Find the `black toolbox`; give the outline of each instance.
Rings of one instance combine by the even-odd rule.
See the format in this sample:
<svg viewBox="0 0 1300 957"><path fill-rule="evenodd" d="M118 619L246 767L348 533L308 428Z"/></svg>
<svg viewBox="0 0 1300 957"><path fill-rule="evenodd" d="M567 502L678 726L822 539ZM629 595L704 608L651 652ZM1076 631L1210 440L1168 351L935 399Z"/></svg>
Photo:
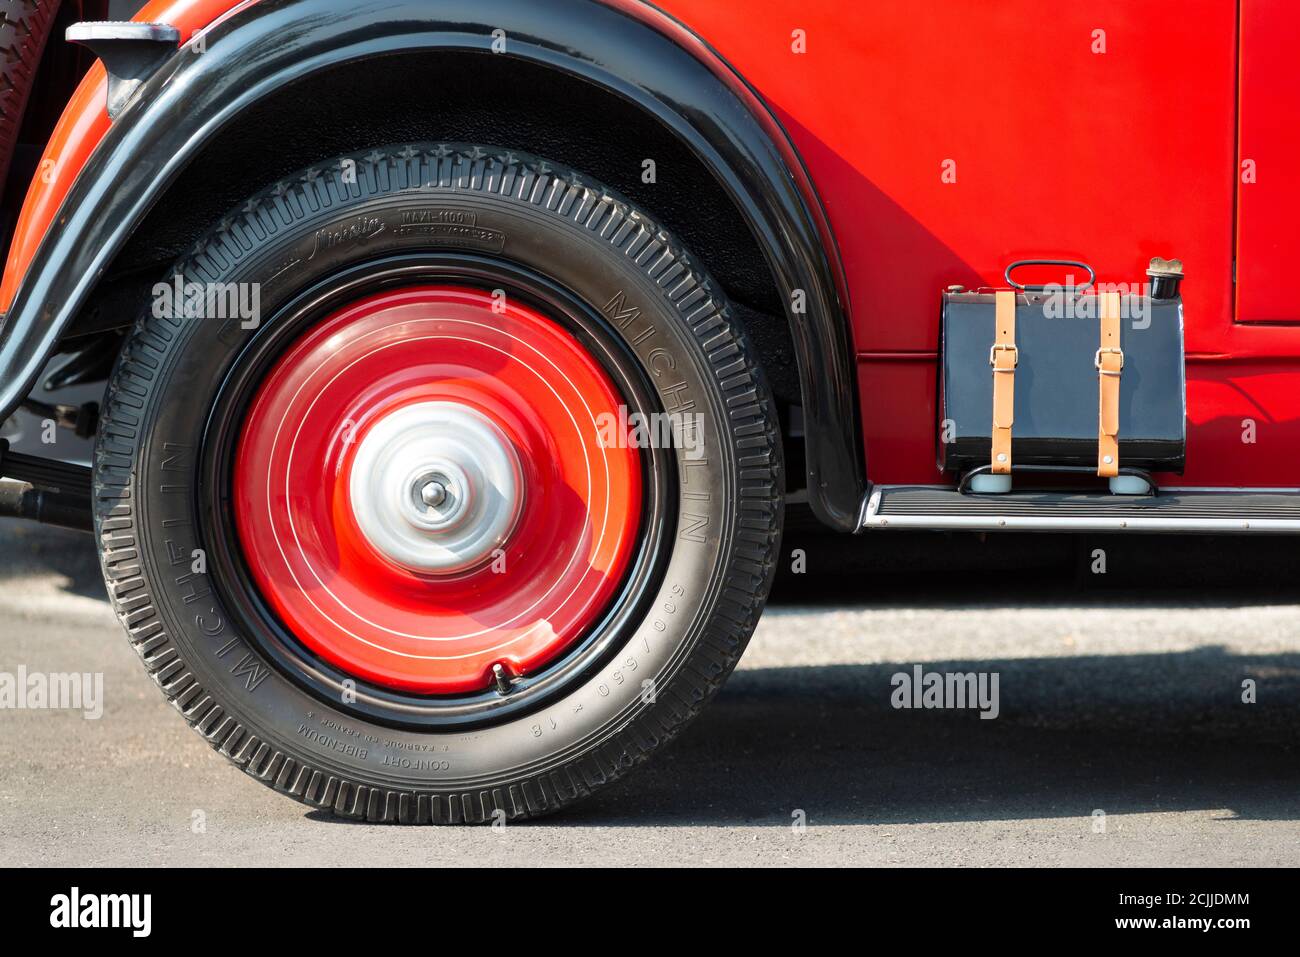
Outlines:
<svg viewBox="0 0 1300 957"><path fill-rule="evenodd" d="M1064 472L1096 469L1099 455L1099 377L1103 358L1112 359L1118 388L1118 459L1125 470L1182 472L1186 450L1183 306L1180 290L1181 264L1176 260L1152 260L1148 285L1139 292L1121 292L1109 303L1119 302L1119 356L1102 356L1117 350L1101 348L1101 296L1092 280L1082 286L1021 286L1011 280L1011 271L1023 265L1070 265L1093 271L1082 263L1036 260L1011 264L1005 275L1014 292L1014 349L1000 365L1011 372L1014 383L1014 419L1010 426L1010 465L1061 468ZM938 457L941 470L960 473L992 467L996 290L950 288L943 294L940 353Z"/></svg>

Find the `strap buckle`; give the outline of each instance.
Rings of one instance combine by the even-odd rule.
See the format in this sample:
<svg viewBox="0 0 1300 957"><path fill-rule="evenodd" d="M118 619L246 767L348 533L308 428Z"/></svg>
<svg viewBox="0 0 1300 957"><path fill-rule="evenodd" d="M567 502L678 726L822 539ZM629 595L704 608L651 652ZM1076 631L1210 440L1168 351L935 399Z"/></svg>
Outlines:
<svg viewBox="0 0 1300 957"><path fill-rule="evenodd" d="M1018 366L1018 347L1014 344L1009 344L995 343L990 347L989 356L989 364L996 371L1010 371ZM995 354L1000 351L1005 351L1011 353L1012 361L1011 369L996 369Z"/></svg>
<svg viewBox="0 0 1300 957"><path fill-rule="evenodd" d="M1124 368L1125 358L1122 349L1118 348L1105 347L1098 349L1094 358L1094 363L1095 367L1101 375L1110 376L1119 376ZM1114 370L1110 370L1102 368L1102 358L1103 354L1109 354L1118 355L1120 360L1119 368Z"/></svg>

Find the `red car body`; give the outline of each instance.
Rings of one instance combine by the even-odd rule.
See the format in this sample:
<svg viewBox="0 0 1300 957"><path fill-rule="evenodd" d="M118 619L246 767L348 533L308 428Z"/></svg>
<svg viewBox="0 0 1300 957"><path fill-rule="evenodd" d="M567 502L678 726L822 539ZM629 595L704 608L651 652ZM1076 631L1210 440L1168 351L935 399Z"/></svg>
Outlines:
<svg viewBox="0 0 1300 957"><path fill-rule="evenodd" d="M686 28L731 65L783 125L824 207L843 270L844 297L856 367L868 477L875 484L946 482L934 463L939 290L950 284L998 285L1007 262L1032 256L1086 260L1104 281L1137 282L1152 255L1177 256L1186 263L1187 467L1182 486L1294 487L1300 461L1300 311L1290 290L1291 230L1300 215L1300 198L1287 167L1300 141L1292 119L1300 107L1300 83L1288 47L1300 27L1300 9L1268 0L1157 0L1139 5L1118 0L1046 5L1030 0L990 3L942 0L920 5L756 0L664 0L656 9L633 0L610 3L665 29ZM29 261L54 220L70 185L110 126L104 105L105 73L97 64L72 98L49 144L12 241L0 294L0 309L7 309ZM184 39L257 0L156 0L135 19L175 24Z"/></svg>

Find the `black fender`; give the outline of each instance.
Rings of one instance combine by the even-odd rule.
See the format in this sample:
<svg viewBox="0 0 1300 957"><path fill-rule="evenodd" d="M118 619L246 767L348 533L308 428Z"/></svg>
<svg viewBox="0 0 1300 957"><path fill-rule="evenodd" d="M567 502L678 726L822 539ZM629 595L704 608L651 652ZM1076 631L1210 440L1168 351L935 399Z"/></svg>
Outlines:
<svg viewBox="0 0 1300 957"><path fill-rule="evenodd" d="M808 496L815 515L835 529L855 531L865 484L844 282L837 251L816 192L786 133L753 91L698 37L651 5L621 0L472 0L374 0L350 5L331 0L262 0L213 24L201 52L184 44L161 65L119 115L74 184L18 289L0 340L0 420L11 413L30 391L61 336L129 236L178 173L201 152L206 141L243 110L284 85L340 63L404 50L486 51L504 30L506 54L576 75L644 108L689 146L727 192L759 243L786 304L799 372L805 424ZM791 304L801 298L806 308L797 313Z"/></svg>

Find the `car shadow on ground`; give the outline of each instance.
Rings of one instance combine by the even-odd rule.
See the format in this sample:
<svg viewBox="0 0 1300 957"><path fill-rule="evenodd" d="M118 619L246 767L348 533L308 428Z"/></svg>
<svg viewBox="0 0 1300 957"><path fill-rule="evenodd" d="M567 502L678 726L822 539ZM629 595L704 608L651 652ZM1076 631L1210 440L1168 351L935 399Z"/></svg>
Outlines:
<svg viewBox="0 0 1300 957"><path fill-rule="evenodd" d="M0 589L18 587L24 579L53 576L59 579L56 586L68 594L107 601L94 536L86 533L24 521L0 519Z"/></svg>
<svg viewBox="0 0 1300 957"><path fill-rule="evenodd" d="M1095 809L1110 815L1193 810L1217 812L1223 821L1300 819L1300 652L1243 656L1215 643L1164 653L1016 657L1014 636L1008 636L1006 660L931 660L947 639L937 632L926 645L926 672L999 672L1000 715L983 721L976 712L892 708L893 675L911 672L914 661L740 669L682 738L631 777L560 817L569 823L596 825L790 825L798 813L821 823L888 824L1079 817L1084 834ZM808 612L887 610L983 612L996 608L1130 610L1177 614L1300 605L1300 585L1294 576L1296 540L1290 537L994 536L918 534L902 539L825 537L796 513L782 550L782 564L766 624L791 616L791 642ZM1256 703L1242 702L1245 680L1255 681ZM803 549L804 573L793 575L795 549ZM1105 555L1105 573L1096 573L1098 550Z"/></svg>
<svg viewBox="0 0 1300 957"><path fill-rule="evenodd" d="M821 824L888 824L1077 817L1086 822L1096 808L1109 815L1194 810L1221 811L1223 820L1292 820L1300 816L1300 654L1239 656L1210 645L1185 653L925 662L927 672L999 672L1000 716L989 721L972 711L896 710L890 704L893 674L912 671L911 662L742 670L734 674L718 698L672 747L630 778L563 816L570 824L790 825L798 811ZM1245 678L1256 680L1258 703L1243 704L1240 691Z"/></svg>

